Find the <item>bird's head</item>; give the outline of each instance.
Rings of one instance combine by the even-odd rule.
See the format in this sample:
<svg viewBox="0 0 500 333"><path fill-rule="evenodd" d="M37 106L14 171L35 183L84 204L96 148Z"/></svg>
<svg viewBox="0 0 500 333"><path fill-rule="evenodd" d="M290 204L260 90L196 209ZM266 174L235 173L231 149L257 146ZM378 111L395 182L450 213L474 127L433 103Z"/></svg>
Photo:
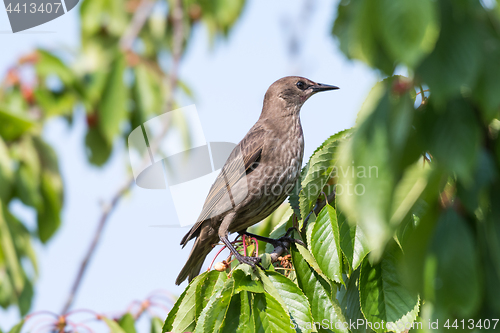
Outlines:
<svg viewBox="0 0 500 333"><path fill-rule="evenodd" d="M337 86L328 85L314 82L304 77L292 76L288 76L275 81L267 90L264 101L264 109L269 108L276 110L282 110L286 113L298 113L301 107L308 98L318 92L339 89Z"/></svg>

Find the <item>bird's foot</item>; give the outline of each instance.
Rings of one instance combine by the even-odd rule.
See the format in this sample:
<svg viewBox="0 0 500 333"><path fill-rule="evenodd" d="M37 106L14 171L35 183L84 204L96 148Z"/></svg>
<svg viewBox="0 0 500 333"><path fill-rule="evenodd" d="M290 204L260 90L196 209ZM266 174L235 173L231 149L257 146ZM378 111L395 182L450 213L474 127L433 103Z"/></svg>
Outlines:
<svg viewBox="0 0 500 333"><path fill-rule="evenodd" d="M284 244L285 242L289 244L293 243L301 245L305 247L307 246L301 240L293 238L289 236L291 232L296 228L292 227L287 230L287 231L284 236L281 237L276 239L272 238L265 237L253 234L246 231L240 233L247 236L255 238L258 240L268 243L272 244L275 248L279 246L288 247Z"/></svg>
<svg viewBox="0 0 500 333"><path fill-rule="evenodd" d="M305 243L302 241L298 239L293 238L286 235L274 240L274 242L270 243L276 248L277 246L281 246L286 247L284 243L287 242L285 243L292 244L290 243L298 244L304 247L306 247Z"/></svg>
<svg viewBox="0 0 500 333"><path fill-rule="evenodd" d="M247 264L251 266L251 267L255 269L257 265L261 269L265 270L264 269L260 263L261 262L261 258L259 257L254 257L239 255L237 255L236 258L241 264Z"/></svg>

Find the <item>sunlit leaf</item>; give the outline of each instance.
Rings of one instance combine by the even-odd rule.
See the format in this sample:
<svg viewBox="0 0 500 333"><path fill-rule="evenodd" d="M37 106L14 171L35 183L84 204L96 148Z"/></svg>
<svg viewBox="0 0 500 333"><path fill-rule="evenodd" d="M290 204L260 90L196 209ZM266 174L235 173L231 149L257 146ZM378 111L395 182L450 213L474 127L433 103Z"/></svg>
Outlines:
<svg viewBox="0 0 500 333"><path fill-rule="evenodd" d="M205 273L198 276L193 280L179 297L174 306L169 313L163 328L163 332L178 332L193 331L196 324L196 311L197 286L205 277L209 273Z"/></svg>
<svg viewBox="0 0 500 333"><path fill-rule="evenodd" d="M338 208L337 210L337 218L339 226L340 232L339 230L340 243L341 249L350 266L352 270L356 270L359 266L364 258L369 252L369 248L364 234L361 228L355 225L350 226L345 216Z"/></svg>
<svg viewBox="0 0 500 333"><path fill-rule="evenodd" d="M12 113L5 109L0 106L0 136L5 140L14 140L18 138L33 127L34 123L30 120L24 116L17 114Z"/></svg>
<svg viewBox="0 0 500 333"><path fill-rule="evenodd" d="M101 319L103 320L108 327L111 333L126 333L126 331L120 327L120 325L115 321L106 317L102 317Z"/></svg>
<svg viewBox="0 0 500 333"><path fill-rule="evenodd" d="M258 294L254 294L254 300L253 309L255 313L255 332L294 332L290 325L290 318L286 311L282 307L277 300L267 293L260 293Z"/></svg>
<svg viewBox="0 0 500 333"><path fill-rule="evenodd" d="M301 182L302 184L302 189L299 196L300 208L301 215L305 218L313 208L325 185L332 175L333 170L336 163L336 153L339 146L344 141L350 136L351 132L350 130L345 130L334 135L327 139L315 152L309 160L307 170Z"/></svg>
<svg viewBox="0 0 500 333"><path fill-rule="evenodd" d="M320 212L316 220L311 236L311 242L309 246L319 266L328 278L342 284L342 265L343 257L340 245L339 227L337 221L337 217L335 209L331 206L327 204Z"/></svg>
<svg viewBox="0 0 500 333"><path fill-rule="evenodd" d="M118 56L112 64L107 79L103 95L98 107L98 128L103 137L109 145L112 145L115 136L120 133L122 123L127 117L127 88L124 81L125 64L125 60L123 56Z"/></svg>
<svg viewBox="0 0 500 333"><path fill-rule="evenodd" d="M199 317L194 332L218 332L221 328L230 304L234 289L234 282L232 279L228 279L224 284L211 298Z"/></svg>
<svg viewBox="0 0 500 333"><path fill-rule="evenodd" d="M7 208L4 203L0 202L0 248L2 257L4 257L7 265L7 271L9 276L16 291L16 293L20 293L22 291L24 284L24 280L23 271L15 248L13 239L5 218L4 212Z"/></svg>
<svg viewBox="0 0 500 333"><path fill-rule="evenodd" d="M13 162L10 156L7 146L1 136L0 139L0 184L2 184L0 187L0 200L6 202L10 196L12 188L14 175L13 168Z"/></svg>
<svg viewBox="0 0 500 333"><path fill-rule="evenodd" d="M304 258L294 245L292 245L291 250L293 263L297 276L298 285L306 296L311 307L311 311L314 319L318 322L325 320L331 325L335 326L336 322L345 322L340 306L337 300L330 297L329 292L324 288L324 284L319 280L323 278L304 260ZM347 333L348 330L341 325L341 329L334 329L335 332Z"/></svg>
<svg viewBox="0 0 500 333"><path fill-rule="evenodd" d="M157 317L152 317L151 320L151 328L150 333L162 333L162 329L163 323L162 319L161 319Z"/></svg>
<svg viewBox="0 0 500 333"><path fill-rule="evenodd" d="M50 75L55 75L61 80L63 84L68 85L72 84L75 80L75 73L60 59L53 54L45 50L39 49L37 52L37 59L35 68L38 75L45 78Z"/></svg>
<svg viewBox="0 0 500 333"><path fill-rule="evenodd" d="M23 319L20 323L16 324L9 332L10 333L20 333L24 325L25 321L25 319Z"/></svg>
<svg viewBox="0 0 500 333"><path fill-rule="evenodd" d="M309 303L306 297L300 288L288 278L276 272L266 272L266 276L268 277L277 293L286 305L286 309L290 312L291 319L300 327L305 327L305 323L311 323L313 320ZM274 295L274 290L269 291L270 287L266 287L266 291L268 291L270 295L276 298ZM301 331L304 332L312 332L306 328Z"/></svg>
<svg viewBox="0 0 500 333"><path fill-rule="evenodd" d="M131 313L127 313L121 317L118 322L119 326L126 332L124 333L136 333L135 324L135 320L132 314Z"/></svg>

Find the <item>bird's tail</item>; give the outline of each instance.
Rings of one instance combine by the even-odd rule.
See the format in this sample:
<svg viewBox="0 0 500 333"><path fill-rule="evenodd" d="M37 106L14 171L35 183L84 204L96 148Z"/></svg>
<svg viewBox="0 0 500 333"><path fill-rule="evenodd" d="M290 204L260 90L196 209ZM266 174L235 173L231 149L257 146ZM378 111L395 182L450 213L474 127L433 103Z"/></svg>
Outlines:
<svg viewBox="0 0 500 333"><path fill-rule="evenodd" d="M176 285L180 285L186 278L189 278L189 282L196 277L199 273L206 257L212 249L212 243L206 239L202 241L202 237L197 237L193 247L186 263L179 274L176 280Z"/></svg>

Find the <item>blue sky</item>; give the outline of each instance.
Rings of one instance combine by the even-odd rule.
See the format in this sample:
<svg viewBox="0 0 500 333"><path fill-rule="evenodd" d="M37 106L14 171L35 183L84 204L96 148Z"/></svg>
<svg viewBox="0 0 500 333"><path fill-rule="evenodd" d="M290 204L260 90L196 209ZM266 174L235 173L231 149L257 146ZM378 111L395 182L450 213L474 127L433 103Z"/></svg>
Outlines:
<svg viewBox="0 0 500 333"><path fill-rule="evenodd" d="M306 145L305 154L306 158L330 135L354 125L356 115L369 90L377 80L376 74L361 63L348 61L340 52L330 33L337 1L315 1L310 17L304 20L304 1L248 1L243 14L227 40L218 40L211 49L206 32L202 26L195 30L190 46L180 68L180 77L195 91L196 104L207 141L219 141L238 142L258 118L265 92L270 84L281 77L289 75L301 75L318 82L338 85L341 90L316 95L305 103L301 115ZM96 253L82 284L73 308L89 308L101 313L112 314L121 312L135 299L142 299L155 289L164 289L180 295L186 284L176 287L174 282L189 253L191 243L183 251L178 243L188 228L154 228L149 225L178 224L169 190L146 190L134 186L133 191L123 199L109 220ZM47 246L36 245L40 269L40 273L32 310L60 311L65 301L81 260L94 233L102 207L125 181L129 166L125 143L117 141L113 156L103 169L92 167L86 161L84 147L85 122L82 114L77 113L75 125L71 128L61 121L51 121L44 130L44 136L55 148L59 156L66 191L62 227ZM77 49L79 41L77 9L53 21L20 34L11 34L5 10L0 9L0 39L4 47L0 55L0 70L2 77L18 57L36 47ZM12 308L7 311L0 311L0 329L8 329L18 320L17 309ZM14 208L32 227L35 218L34 213L15 203ZM289 52L289 33L295 34L300 42L300 52L292 57Z"/></svg>

